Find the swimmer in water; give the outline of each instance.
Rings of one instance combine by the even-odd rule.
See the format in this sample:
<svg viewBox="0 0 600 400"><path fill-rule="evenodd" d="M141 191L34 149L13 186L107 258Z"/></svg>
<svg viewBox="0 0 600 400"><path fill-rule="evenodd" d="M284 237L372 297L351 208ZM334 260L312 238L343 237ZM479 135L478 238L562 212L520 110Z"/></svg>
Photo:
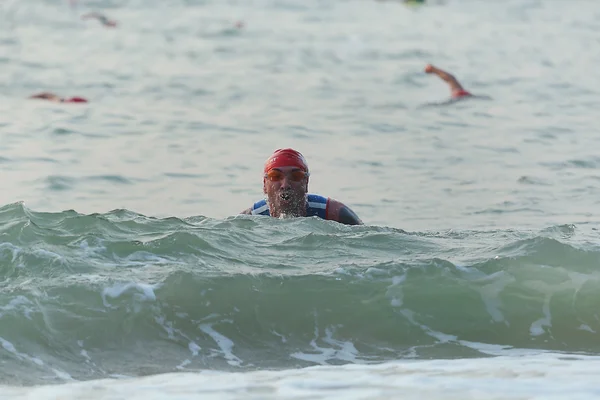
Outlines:
<svg viewBox="0 0 600 400"><path fill-rule="evenodd" d="M88 19L96 19L100 21L104 26L109 27L115 27L117 26L117 22L113 20L108 19L107 17L102 14L96 12L92 12L82 16L81 18L85 20Z"/></svg>
<svg viewBox="0 0 600 400"><path fill-rule="evenodd" d="M41 92L43 93L36 94L29 97L31 99L40 99L47 100L52 102L69 103L87 103L88 101L87 99L80 97L62 98L53 93L47 92Z"/></svg>
<svg viewBox="0 0 600 400"><path fill-rule="evenodd" d="M469 97L474 97L471 93L465 90L455 77L449 73L434 66L430 64L427 64L424 71L429 74L434 74L446 82L449 86L451 91L451 95L452 99L459 99Z"/></svg>
<svg viewBox="0 0 600 400"><path fill-rule="evenodd" d="M349 207L338 201L328 197L308 193L309 171L306 161L301 153L291 148L276 150L265 162L263 173L263 192L266 198L258 201L251 207L241 212L242 214L272 216L277 218L286 217L306 217L315 216L323 219L336 221L343 224L352 225L362 225L363 223L360 219Z"/></svg>
<svg viewBox="0 0 600 400"><path fill-rule="evenodd" d="M419 4L424 4L425 2L425 0L402 0L399 2L410 5ZM378 0L376 1L383 2L388 0Z"/></svg>

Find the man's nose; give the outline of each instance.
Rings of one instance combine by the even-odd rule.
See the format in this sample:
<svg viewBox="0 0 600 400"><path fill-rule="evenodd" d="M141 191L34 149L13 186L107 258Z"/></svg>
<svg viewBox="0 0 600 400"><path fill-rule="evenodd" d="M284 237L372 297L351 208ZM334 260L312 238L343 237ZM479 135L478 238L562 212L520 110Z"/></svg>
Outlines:
<svg viewBox="0 0 600 400"><path fill-rule="evenodd" d="M291 187L291 181L288 176L289 175L284 175L281 181L281 188L285 188L286 189Z"/></svg>

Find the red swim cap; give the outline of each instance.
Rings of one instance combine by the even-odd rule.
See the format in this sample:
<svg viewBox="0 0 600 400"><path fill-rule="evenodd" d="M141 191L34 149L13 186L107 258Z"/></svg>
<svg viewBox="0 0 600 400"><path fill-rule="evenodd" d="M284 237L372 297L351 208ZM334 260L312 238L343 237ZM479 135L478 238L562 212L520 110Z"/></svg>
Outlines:
<svg viewBox="0 0 600 400"><path fill-rule="evenodd" d="M297 151L290 148L284 149L277 149L266 161L264 167L264 171L265 173L274 168L283 167L290 167L288 166L296 167L306 172L309 172L307 163L305 159L302 154Z"/></svg>
<svg viewBox="0 0 600 400"><path fill-rule="evenodd" d="M89 101L85 99L80 97L72 97L72 98L65 100L65 102L72 103L86 103Z"/></svg>
<svg viewBox="0 0 600 400"><path fill-rule="evenodd" d="M454 98L458 98L471 96L473 95L469 92L464 90L453 91L452 96Z"/></svg>

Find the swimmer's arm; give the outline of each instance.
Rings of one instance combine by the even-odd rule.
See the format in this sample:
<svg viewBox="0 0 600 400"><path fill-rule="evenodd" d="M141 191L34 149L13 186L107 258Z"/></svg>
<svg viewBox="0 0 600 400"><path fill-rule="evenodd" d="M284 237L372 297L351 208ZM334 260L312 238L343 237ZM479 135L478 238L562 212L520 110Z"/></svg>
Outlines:
<svg viewBox="0 0 600 400"><path fill-rule="evenodd" d="M41 92L43 93L36 94L29 97L29 98L34 99L44 99L52 101L59 102L64 101L60 97L55 94L48 92Z"/></svg>
<svg viewBox="0 0 600 400"><path fill-rule="evenodd" d="M353 210L344 204L334 199L329 198L327 205L326 212L326 219L337 221L337 222L349 225L362 225L363 223Z"/></svg>
<svg viewBox="0 0 600 400"><path fill-rule="evenodd" d="M344 205L340 209L339 213L338 222L349 225L363 225L363 223L353 210L352 210L348 207Z"/></svg>
<svg viewBox="0 0 600 400"><path fill-rule="evenodd" d="M449 85L452 92L455 92L464 90L462 86L455 77L451 74L432 65L428 64L425 68L425 73L432 73L436 75L443 80Z"/></svg>
<svg viewBox="0 0 600 400"><path fill-rule="evenodd" d="M241 212L240 213L240 214L245 215L252 215L252 208L247 208L249 209L244 210Z"/></svg>
<svg viewBox="0 0 600 400"><path fill-rule="evenodd" d="M30 96L30 98L49 99L57 99L58 97L58 96L50 92L44 92Z"/></svg>

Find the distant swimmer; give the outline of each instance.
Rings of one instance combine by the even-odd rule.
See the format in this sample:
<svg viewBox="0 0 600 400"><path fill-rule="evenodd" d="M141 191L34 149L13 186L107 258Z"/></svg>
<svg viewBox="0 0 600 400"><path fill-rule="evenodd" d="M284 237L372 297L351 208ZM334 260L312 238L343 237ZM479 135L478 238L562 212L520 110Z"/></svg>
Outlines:
<svg viewBox="0 0 600 400"><path fill-rule="evenodd" d="M47 92L41 92L43 93L36 94L29 97L29 98L34 99L40 99L47 100L52 102L69 103L87 103L88 101L87 99L80 97L62 98L53 93Z"/></svg>
<svg viewBox="0 0 600 400"><path fill-rule="evenodd" d="M115 27L117 26L117 22L109 19L105 16L104 15L97 12L92 12L82 16L81 18L85 20L88 19L96 19L100 21L104 26L109 27Z"/></svg>
<svg viewBox="0 0 600 400"><path fill-rule="evenodd" d="M434 74L446 82L449 86L451 91L451 95L452 99L459 99L467 97L472 97L473 95L469 92L465 90L455 77L447 72L440 69L428 63L425 68L425 72L429 74Z"/></svg>
<svg viewBox="0 0 600 400"><path fill-rule="evenodd" d="M420 4L424 4L425 2L425 0L401 0L398 2L410 5ZM382 2L386 1L388 0L376 0ZM396 0L395 2L397 2Z"/></svg>
<svg viewBox="0 0 600 400"><path fill-rule="evenodd" d="M313 194L308 194L309 170L305 159L302 154L291 148L277 150L265 161L263 173L263 192L266 198L258 201L248 209L244 210L241 214L260 215L275 217L306 217L315 216L323 219L336 221L343 224L352 225L362 225L363 223L351 209L342 203L331 198Z"/></svg>

